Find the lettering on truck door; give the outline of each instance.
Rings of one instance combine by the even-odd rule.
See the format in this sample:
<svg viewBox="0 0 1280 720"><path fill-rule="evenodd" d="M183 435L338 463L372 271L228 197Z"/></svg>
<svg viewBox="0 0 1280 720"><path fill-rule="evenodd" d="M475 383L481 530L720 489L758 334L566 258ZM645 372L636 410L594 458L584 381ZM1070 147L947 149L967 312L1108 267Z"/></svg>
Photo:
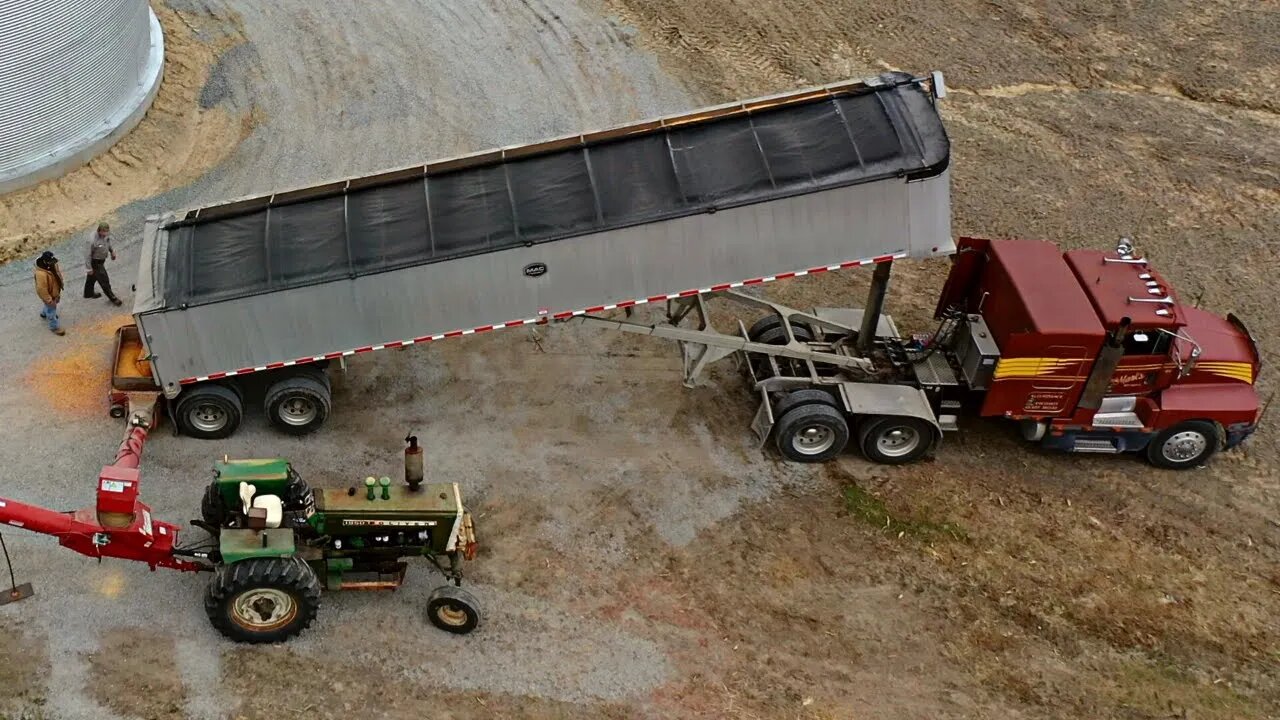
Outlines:
<svg viewBox="0 0 1280 720"><path fill-rule="evenodd" d="M1039 417L1062 416L1070 414L1087 378L1087 350L1081 346L1049 346L1042 357L1000 359L994 378L1002 385L1001 394L1006 398L1007 407L1015 413Z"/></svg>

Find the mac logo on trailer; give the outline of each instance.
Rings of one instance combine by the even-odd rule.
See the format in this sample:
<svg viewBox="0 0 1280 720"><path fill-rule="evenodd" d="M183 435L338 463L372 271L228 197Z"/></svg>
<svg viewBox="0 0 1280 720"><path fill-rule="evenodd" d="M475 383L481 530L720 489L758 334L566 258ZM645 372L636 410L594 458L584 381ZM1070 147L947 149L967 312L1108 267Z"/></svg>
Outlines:
<svg viewBox="0 0 1280 720"><path fill-rule="evenodd" d="M523 273L526 277L535 278L544 275L548 269L546 264L541 262L527 264L523 269Z"/></svg>

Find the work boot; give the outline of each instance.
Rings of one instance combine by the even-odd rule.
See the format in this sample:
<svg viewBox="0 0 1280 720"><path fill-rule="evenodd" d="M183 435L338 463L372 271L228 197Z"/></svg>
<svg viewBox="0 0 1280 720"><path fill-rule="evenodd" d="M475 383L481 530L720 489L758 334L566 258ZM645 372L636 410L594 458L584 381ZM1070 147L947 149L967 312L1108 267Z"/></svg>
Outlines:
<svg viewBox="0 0 1280 720"><path fill-rule="evenodd" d="M65 336L66 333L64 329L60 328L52 330L52 332L56 335L61 336Z"/></svg>

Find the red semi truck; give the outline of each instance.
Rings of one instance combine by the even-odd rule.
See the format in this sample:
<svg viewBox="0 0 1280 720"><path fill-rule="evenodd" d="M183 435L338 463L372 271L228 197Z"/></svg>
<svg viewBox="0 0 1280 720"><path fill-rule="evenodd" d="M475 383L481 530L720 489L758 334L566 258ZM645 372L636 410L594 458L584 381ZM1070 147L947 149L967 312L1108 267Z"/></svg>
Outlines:
<svg viewBox="0 0 1280 720"><path fill-rule="evenodd" d="M747 364L762 400L754 426L763 441L772 436L783 455L799 461L821 461L839 454L852 437L868 458L883 463L905 463L929 454L962 413L1018 421L1027 440L1064 451L1104 453L1143 452L1154 465L1174 469L1196 467L1217 451L1239 445L1255 430L1261 411L1255 384L1261 362L1256 343L1235 315L1224 317L1180 303L1166 280L1124 240L1115 251L1077 250L1065 252L1048 242L961 238L935 313L940 329L926 338L903 338L889 317L880 315L891 262L878 267L866 311L819 309L807 314L756 299L734 298L740 302L771 307L772 313L744 333L745 340L791 346L789 358L766 352Z"/></svg>

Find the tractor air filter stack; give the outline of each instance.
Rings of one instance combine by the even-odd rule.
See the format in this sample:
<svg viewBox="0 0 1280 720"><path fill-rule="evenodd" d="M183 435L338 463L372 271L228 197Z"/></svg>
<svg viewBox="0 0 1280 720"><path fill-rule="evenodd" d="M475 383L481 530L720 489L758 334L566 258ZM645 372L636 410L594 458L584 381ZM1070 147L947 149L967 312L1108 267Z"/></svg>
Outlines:
<svg viewBox="0 0 1280 720"><path fill-rule="evenodd" d="M418 444L416 436L409 436L405 439L408 444L404 452L405 479L411 491L416 491L424 480L424 461L423 450Z"/></svg>

